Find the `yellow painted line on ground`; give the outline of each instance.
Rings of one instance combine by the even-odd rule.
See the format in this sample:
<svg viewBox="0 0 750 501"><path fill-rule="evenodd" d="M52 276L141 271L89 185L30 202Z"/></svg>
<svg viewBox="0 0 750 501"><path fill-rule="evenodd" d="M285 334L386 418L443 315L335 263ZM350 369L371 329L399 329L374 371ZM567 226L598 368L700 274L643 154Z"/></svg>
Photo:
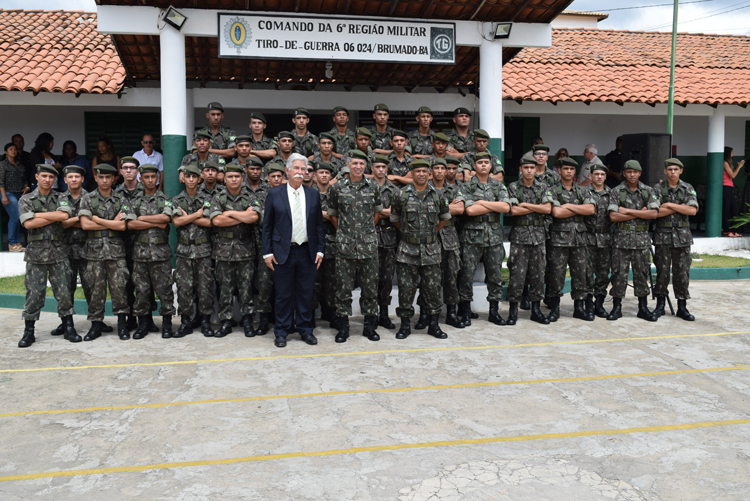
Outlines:
<svg viewBox="0 0 750 501"><path fill-rule="evenodd" d="M733 420L696 422L692 423L603 430L499 437L399 444L305 452L295 452L213 460L190 461L80 470L68 470L5 476L0 476L0 482L87 475L119 473L188 467L222 465L304 457L317 457L343 455L365 452L373 452L466 445L557 439L594 436L619 435L638 433L695 429L750 424L750 419L737 419Z"/></svg>
<svg viewBox="0 0 750 501"><path fill-rule="evenodd" d="M749 370L750 366L731 366L727 367L668 371L610 375L539 379L531 380L490 382L397 388L340 391L249 397L226 399L213 399L193 401L175 402L82 408L74 409L44 410L8 413L1 413L0 418L44 414L61 414L116 410L125 410L147 408L158 408L205 404L231 403L267 400L349 395L379 393L398 393L402 392L470 388L547 383L591 381L613 379L698 373L740 370Z"/></svg>
<svg viewBox="0 0 750 501"><path fill-rule="evenodd" d="M248 357L238 358L211 359L118 364L55 367L16 369L0 369L0 373L38 372L45 371L95 369L157 366L250 361L312 358L346 356L353 356L400 353L481 350L509 348L537 347L576 344L585 344L636 341L672 339L683 338L713 337L746 334L750 334L750 331L738 331L734 332L707 333L703 334L684 334L603 339L578 340L496 345L461 347L440 347L351 352L290 355Z"/></svg>

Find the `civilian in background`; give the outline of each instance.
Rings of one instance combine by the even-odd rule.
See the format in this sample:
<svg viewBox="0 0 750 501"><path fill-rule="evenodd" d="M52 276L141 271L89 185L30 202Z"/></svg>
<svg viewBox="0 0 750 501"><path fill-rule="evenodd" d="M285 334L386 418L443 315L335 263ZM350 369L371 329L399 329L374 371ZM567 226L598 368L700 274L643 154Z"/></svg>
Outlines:
<svg viewBox="0 0 750 501"><path fill-rule="evenodd" d="M18 156L17 158L26 170L26 181L29 187L34 180L35 182L35 176L36 172L35 165L31 164L29 151L24 151L25 143L23 136L20 134L14 134L11 139L11 142L17 146Z"/></svg>
<svg viewBox="0 0 750 501"><path fill-rule="evenodd" d="M93 161L92 166L94 168L100 164L108 164L114 166L120 166L120 157L115 154L114 146L110 138L106 136L99 136L97 143L97 154Z"/></svg>
<svg viewBox="0 0 750 501"><path fill-rule="evenodd" d="M622 164L622 142L623 144L622 135L616 138L616 148L608 153L605 158L604 165L608 168L607 179L606 183L608 187L613 188L617 186L621 182Z"/></svg>
<svg viewBox="0 0 750 501"><path fill-rule="evenodd" d="M68 140L63 143L63 155L61 159L61 162L64 167L71 165L79 166L85 170L85 173L82 185L83 189L87 191L91 189L92 175L92 169L91 165L85 157L78 155L77 150L77 146L75 142L71 140ZM64 177L58 180L58 189L61 193L67 191L68 187Z"/></svg>
<svg viewBox="0 0 750 501"><path fill-rule="evenodd" d="M8 247L10 252L22 252L26 249L19 243L19 232L20 226L19 217L18 202L21 196L29 192L29 188L26 178L26 173L25 168L18 159L18 149L14 143L7 143L4 149L6 158L0 164L0 189L1 201L8 215Z"/></svg>
<svg viewBox="0 0 750 501"><path fill-rule="evenodd" d="M577 183L582 186L586 186L592 183L590 176L591 168L598 163L602 163L598 156L597 157L598 151L596 145L592 144L586 144L583 156L585 160L581 165Z"/></svg>
<svg viewBox="0 0 750 501"><path fill-rule="evenodd" d="M565 148L560 148L555 155L554 159L553 170L555 173L559 174L561 163L558 161L563 158L568 158L569 156L568 150Z"/></svg>
<svg viewBox="0 0 750 501"><path fill-rule="evenodd" d="M159 173L159 177L156 186L163 190L163 158L162 154L154 150L155 144L154 136L150 134L144 134L141 141L142 149L132 154L139 161L140 165L149 164L157 166ZM140 180L140 173L137 178Z"/></svg>
<svg viewBox="0 0 750 501"><path fill-rule="evenodd" d="M731 219L739 214L738 204L734 194L734 185L733 181L745 163L744 159L735 167L733 160L733 148L729 147L725 147L724 151L723 174L723 200L722 223L722 236L735 237L741 237L741 234L731 231Z"/></svg>
<svg viewBox="0 0 750 501"><path fill-rule="evenodd" d="M37 137L35 144L29 155L29 161L33 170L32 178L28 181L30 190L33 191L38 186L34 175L36 174L36 165L41 164L46 164L54 166L59 171L61 171L62 166L55 156L51 152L54 146L54 139L51 134L44 132ZM56 184L53 184L52 188L56 189ZM60 176L58 174L57 179L59 180Z"/></svg>

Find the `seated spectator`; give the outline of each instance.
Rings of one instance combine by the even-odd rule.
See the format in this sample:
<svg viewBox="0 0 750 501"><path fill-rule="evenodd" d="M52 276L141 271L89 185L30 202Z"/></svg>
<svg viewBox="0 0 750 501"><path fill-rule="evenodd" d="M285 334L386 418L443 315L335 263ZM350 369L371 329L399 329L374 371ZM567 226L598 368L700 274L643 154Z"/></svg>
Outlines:
<svg viewBox="0 0 750 501"><path fill-rule="evenodd" d="M159 173L159 178L156 185L160 188L163 184L163 158L162 154L155 150L155 143L154 136L150 134L144 134L141 141L142 149L132 154L137 159L140 165L149 164L157 166ZM138 174L138 178L140 181L140 174Z"/></svg>
<svg viewBox="0 0 750 501"><path fill-rule="evenodd" d="M6 157L0 164L0 194L2 198L2 203L8 214L8 247L11 252L21 252L26 249L19 243L19 231L20 227L18 206L18 202L21 196L29 192L29 187L26 181L26 176L25 167L19 162L17 146L13 143L7 143L4 149Z"/></svg>
<svg viewBox="0 0 750 501"><path fill-rule="evenodd" d="M35 190L37 184L34 175L36 172L35 166L38 164L47 164L52 165L60 172L63 166L51 152L54 146L54 139L51 134L44 132L37 137L35 144L29 155L29 160L32 171L31 177L28 181L30 190ZM58 175L58 180L62 176Z"/></svg>
<svg viewBox="0 0 750 501"><path fill-rule="evenodd" d="M66 140L63 145L63 156L61 162L64 167L71 165L75 165L84 169L86 173L82 185L84 189L88 191L92 188L91 184L92 180L92 170L91 165L85 157L78 155L77 150L77 146L75 142L71 140ZM58 189L60 192L64 192L68 189L63 177L58 182Z"/></svg>

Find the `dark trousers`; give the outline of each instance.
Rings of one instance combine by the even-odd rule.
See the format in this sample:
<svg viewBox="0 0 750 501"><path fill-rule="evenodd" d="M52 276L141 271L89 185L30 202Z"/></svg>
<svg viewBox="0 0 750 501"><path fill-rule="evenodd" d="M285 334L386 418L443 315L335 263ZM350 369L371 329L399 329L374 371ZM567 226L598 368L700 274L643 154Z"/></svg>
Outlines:
<svg viewBox="0 0 750 501"><path fill-rule="evenodd" d="M316 274L316 265L311 261L307 242L299 246L292 245L288 258L284 264L275 264L274 281L276 285L275 312L275 323L274 330L275 336L286 338L292 325L294 304L296 301L296 328L303 337L313 333L312 321L313 317L312 300Z"/></svg>
<svg viewBox="0 0 750 501"><path fill-rule="evenodd" d="M734 224L729 221L732 218L740 214L737 202L734 196L734 186L723 186L723 200L722 223L722 230L726 232L732 231L730 227Z"/></svg>

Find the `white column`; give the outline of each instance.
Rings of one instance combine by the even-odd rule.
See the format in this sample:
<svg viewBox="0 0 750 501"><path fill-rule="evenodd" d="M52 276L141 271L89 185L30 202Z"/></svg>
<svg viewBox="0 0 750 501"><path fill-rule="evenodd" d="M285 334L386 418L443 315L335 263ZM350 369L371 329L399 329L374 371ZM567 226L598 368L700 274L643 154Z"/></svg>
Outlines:
<svg viewBox="0 0 750 501"><path fill-rule="evenodd" d="M185 45L184 35L169 25L165 25L160 34L160 72L162 127L162 135L178 135L182 136L186 134L186 101L187 97L186 80Z"/></svg>
<svg viewBox="0 0 750 501"><path fill-rule="evenodd" d="M706 218L706 237L721 237L721 231L723 203L723 156L725 137L725 108L718 106L708 120L707 181Z"/></svg>
<svg viewBox="0 0 750 501"><path fill-rule="evenodd" d="M192 88L188 88L186 91L186 144L187 151L191 149L193 144L192 136L195 129L194 95L194 92Z"/></svg>
<svg viewBox="0 0 750 501"><path fill-rule="evenodd" d="M479 104L480 127L488 132L491 138L489 148L491 152L503 158L503 126L504 122L503 109L502 55L503 46L501 40L487 40L483 39L479 48L480 53L479 66L479 91L480 95ZM493 34L485 30L485 36L490 38ZM484 25L491 27L490 22Z"/></svg>

